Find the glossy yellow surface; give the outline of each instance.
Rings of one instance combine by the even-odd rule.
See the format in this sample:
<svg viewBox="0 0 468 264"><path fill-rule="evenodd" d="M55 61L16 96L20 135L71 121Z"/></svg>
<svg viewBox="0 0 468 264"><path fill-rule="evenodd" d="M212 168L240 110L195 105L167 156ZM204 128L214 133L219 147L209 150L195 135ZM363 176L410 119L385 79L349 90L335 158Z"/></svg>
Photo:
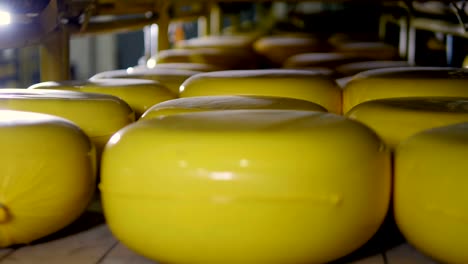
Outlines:
<svg viewBox="0 0 468 264"><path fill-rule="evenodd" d="M305 53L292 56L287 59L284 63L283 68L297 68L316 67L320 67L335 68L343 64L359 61L365 60L365 58L357 56L350 54L334 52L330 52L326 53Z"/></svg>
<svg viewBox="0 0 468 264"><path fill-rule="evenodd" d="M48 235L64 227L77 219L87 206L92 196L96 185L95 150L88 137L75 125L64 119L44 114L15 111L0 110L0 183L0 237L0 247L5 247L15 244L24 244Z"/></svg>
<svg viewBox="0 0 468 264"><path fill-rule="evenodd" d="M376 100L363 103L357 106L350 111L346 115L352 119L358 120L371 128L390 146L394 148L402 141L411 136L421 131L432 128L462 122L468 122L468 98L426 97L428 98L397 98Z"/></svg>
<svg viewBox="0 0 468 264"><path fill-rule="evenodd" d="M0 89L0 109L28 111L48 114L62 117L71 121L78 125L91 139L96 146L98 155L100 154L108 139L117 131L135 120L135 115L132 109L122 100L114 96L99 94L68 91L41 89Z"/></svg>
<svg viewBox="0 0 468 264"><path fill-rule="evenodd" d="M190 78L181 85L181 97L207 96L214 95L249 95L272 96L292 98L306 100L321 105L330 112L337 113L341 113L341 90L333 80L328 77L313 71L301 70L275 69L277 70L256 70L234 71L223 71L199 74Z"/></svg>
<svg viewBox="0 0 468 264"><path fill-rule="evenodd" d="M152 107L146 112L144 114L141 119L150 119L163 116L191 112L198 112L222 110L233 110L266 109L274 110L274 109L314 111L327 112L326 109L319 105L308 101L290 98L259 96L202 96L196 97L181 98L160 103Z"/></svg>
<svg viewBox="0 0 468 264"><path fill-rule="evenodd" d="M261 110L228 110L174 115L134 123L113 136L104 153L100 186L107 223L119 240L138 253L163 263L322 263L346 255L361 246L377 231L387 211L390 195L390 155L378 137L367 127L338 115L307 111Z"/></svg>
<svg viewBox="0 0 468 264"><path fill-rule="evenodd" d="M255 51L265 57L274 64L279 66L283 65L286 60L290 57L301 53L320 52L327 51L328 48L327 45L315 37L302 35L278 35L272 36L263 37L259 39L255 42L253 46Z"/></svg>
<svg viewBox="0 0 468 264"><path fill-rule="evenodd" d="M403 142L397 149L395 159L395 198L394 210L397 223L401 231L411 244L429 256L446 263L468 263L468 252L466 248L468 241L468 195L466 188L468 181L466 174L468 167L466 160L468 153L468 122L425 131L414 136Z"/></svg>
<svg viewBox="0 0 468 264"><path fill-rule="evenodd" d="M118 78L143 79L157 81L161 83L169 89L174 94L178 95L180 85L187 79L191 76L202 72L197 71L176 69L170 69L158 68L150 69L134 68L130 68L126 70L118 70L110 71L99 73L93 76L90 80L94 82L100 79Z"/></svg>
<svg viewBox="0 0 468 264"><path fill-rule="evenodd" d="M451 97L468 97L468 70L453 68L421 67L402 67L400 68L394 68L380 69L363 72L356 75L345 87L343 93L343 112L346 113L353 107L363 102L376 99L407 97L444 96Z"/></svg>
<svg viewBox="0 0 468 264"><path fill-rule="evenodd" d="M45 82L33 85L28 89L55 89L76 91L83 92L107 94L116 96L128 103L135 112L137 118L139 117L152 106L158 103L176 98L175 94L171 92L164 86L160 83L155 81L135 79L98 79L90 81L73 81L51 82Z"/></svg>

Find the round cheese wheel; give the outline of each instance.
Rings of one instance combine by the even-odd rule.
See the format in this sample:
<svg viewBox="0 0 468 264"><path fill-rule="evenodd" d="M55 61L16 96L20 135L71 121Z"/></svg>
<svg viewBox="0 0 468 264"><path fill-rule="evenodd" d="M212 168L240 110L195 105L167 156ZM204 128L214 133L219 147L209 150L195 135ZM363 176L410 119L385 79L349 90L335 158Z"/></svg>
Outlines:
<svg viewBox="0 0 468 264"><path fill-rule="evenodd" d="M222 110L238 110L261 109L267 109L302 110L326 112L326 109L319 105L308 101L290 98L259 96L201 96L199 97L195 97L181 98L160 103L152 107L146 112L144 114L141 119L150 119L168 115L190 112L198 112Z"/></svg>
<svg viewBox="0 0 468 264"><path fill-rule="evenodd" d="M336 67L336 71L343 76L352 76L356 74L361 72L375 69L390 68L398 68L411 66L405 61L362 61L360 62L355 62L339 65L341 66Z"/></svg>
<svg viewBox="0 0 468 264"><path fill-rule="evenodd" d="M187 48L191 49L208 48L233 49L243 49L250 50L254 41L255 41L256 37L255 35L215 35L211 36L208 36L190 39L178 42L177 44L177 48Z"/></svg>
<svg viewBox="0 0 468 264"><path fill-rule="evenodd" d="M78 125L91 139L96 146L98 157L104 146L112 135L121 128L135 121L135 114L128 104L115 96L100 94L69 91L38 89L0 89L0 109L11 110L18 110L43 113L62 117L71 121Z"/></svg>
<svg viewBox="0 0 468 264"><path fill-rule="evenodd" d="M255 59L252 52L240 49L230 49L208 48L202 48L198 49L171 49L160 51L157 56L156 63L198 63L214 65L223 69L235 69L252 68L254 67Z"/></svg>
<svg viewBox="0 0 468 264"><path fill-rule="evenodd" d="M351 54L356 56L365 57L377 60L389 60L398 59L399 57L398 53L398 49L392 45L382 42L344 42L346 43L339 44L335 47L335 51L342 53Z"/></svg>
<svg viewBox="0 0 468 264"><path fill-rule="evenodd" d="M354 108L346 114L350 118L357 120L365 124L374 130L390 147L395 147L403 140L421 131L432 128L462 122L468 122L468 98L426 97L428 98L398 98L374 100L363 103Z"/></svg>
<svg viewBox="0 0 468 264"><path fill-rule="evenodd" d="M363 102L376 99L407 97L441 96L454 97L468 97L468 71L457 68L433 67L403 67L399 68L392 68L372 70L357 74L346 86L343 91L343 112L345 113L355 106Z"/></svg>
<svg viewBox="0 0 468 264"><path fill-rule="evenodd" d="M288 58L285 62L283 66L285 68L294 68L317 67L336 68L337 66L348 63L359 61L366 60L366 58L357 56L350 54L334 52L327 53L307 53L295 55Z"/></svg>
<svg viewBox="0 0 468 264"><path fill-rule="evenodd" d="M173 115L137 122L118 132L106 147L103 159L101 190L105 215L110 228L119 240L138 253L163 263L324 263L350 253L370 239L382 223L388 208L390 196L390 155L378 137L367 127L341 116L319 112L274 110L227 110Z"/></svg>
<svg viewBox="0 0 468 264"><path fill-rule="evenodd" d="M261 38L256 41L253 46L255 51L261 55L267 58L272 64L279 66L283 65L286 60L290 57L301 53L320 52L326 51L328 48L324 43L317 38L309 36L293 35L278 35L276 36L270 36Z"/></svg>
<svg viewBox="0 0 468 264"><path fill-rule="evenodd" d="M153 69L130 68L126 70L118 70L103 72L97 74L90 78L90 81L95 81L99 79L119 78L142 79L157 81L161 83L169 89L173 93L177 95L179 94L179 88L182 83L191 76L202 72L199 71L174 69L157 68Z"/></svg>
<svg viewBox="0 0 468 264"><path fill-rule="evenodd" d="M51 82L45 82L33 85L28 89L55 89L106 94L116 96L128 103L135 112L137 119L147 110L152 106L158 103L168 100L177 98L176 96L160 83L155 81L135 79L97 79L90 81L73 81Z"/></svg>
<svg viewBox="0 0 468 264"><path fill-rule="evenodd" d="M400 144L396 151L395 158L394 208L397 225L410 243L429 256L444 263L468 263L468 253L466 249L468 242L468 195L466 188L468 181L466 174L468 167L466 160L468 153L468 123L461 123L424 131L413 136Z"/></svg>
<svg viewBox="0 0 468 264"><path fill-rule="evenodd" d="M189 70L194 71L205 72L218 71L223 69L214 65L198 63L157 63L155 58L150 58L147 63L146 68L151 68L172 69Z"/></svg>
<svg viewBox="0 0 468 264"><path fill-rule="evenodd" d="M74 124L62 118L45 114L16 111L0 110L0 147L1 151L0 168L0 240L0 247L5 247L17 244L26 244L60 230L75 220L83 213L91 199L96 185L95 150L88 137Z"/></svg>
<svg viewBox="0 0 468 264"><path fill-rule="evenodd" d="M329 111L335 113L341 113L341 90L333 80L317 72L301 70L275 69L273 70L255 70L223 71L199 74L188 79L181 86L181 97L186 97L216 95L254 95L283 97L300 99L309 101L321 105Z"/></svg>

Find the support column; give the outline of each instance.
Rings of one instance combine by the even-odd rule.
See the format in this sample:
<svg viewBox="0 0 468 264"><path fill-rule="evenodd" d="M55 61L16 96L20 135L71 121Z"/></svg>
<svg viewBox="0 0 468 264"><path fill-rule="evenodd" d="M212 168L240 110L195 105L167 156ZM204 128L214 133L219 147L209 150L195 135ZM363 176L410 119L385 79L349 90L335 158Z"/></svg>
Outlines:
<svg viewBox="0 0 468 264"><path fill-rule="evenodd" d="M416 63L416 46L417 42L416 35L417 31L415 27L413 26L411 26L411 22L410 24L408 35L408 55L407 60L410 65L414 66Z"/></svg>
<svg viewBox="0 0 468 264"><path fill-rule="evenodd" d="M42 44L40 48L41 81L59 81L66 80L70 79L70 41L69 34L65 27L60 27L50 34L47 38Z"/></svg>
<svg viewBox="0 0 468 264"><path fill-rule="evenodd" d="M408 58L408 43L409 25L407 17L403 17L399 19L399 26L400 30L399 35L399 56L402 58Z"/></svg>
<svg viewBox="0 0 468 264"><path fill-rule="evenodd" d="M158 51L170 49L169 33L169 27L170 21L169 10L170 2L168 1L164 1L160 7L159 12L159 18L157 23L158 27L158 48L157 46Z"/></svg>
<svg viewBox="0 0 468 264"><path fill-rule="evenodd" d="M222 14L221 10L218 4L214 3L211 3L210 8L210 31L212 35L220 35L222 31L223 27Z"/></svg>

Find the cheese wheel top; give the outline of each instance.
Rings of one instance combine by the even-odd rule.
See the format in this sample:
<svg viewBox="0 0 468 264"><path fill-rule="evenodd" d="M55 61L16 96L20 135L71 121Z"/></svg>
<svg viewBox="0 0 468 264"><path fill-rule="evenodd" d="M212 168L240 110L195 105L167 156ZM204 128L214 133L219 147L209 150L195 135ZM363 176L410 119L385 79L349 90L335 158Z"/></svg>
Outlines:
<svg viewBox="0 0 468 264"><path fill-rule="evenodd" d="M96 80L82 81L43 82L29 87L29 89L56 89L95 93L109 94L120 98L129 104L136 113L137 117L141 116L143 113L153 105L160 102L176 98L176 95L169 90L159 82L149 80L135 79L94 79Z"/></svg>
<svg viewBox="0 0 468 264"><path fill-rule="evenodd" d="M191 76L202 72L198 71L176 69L156 68L151 69L135 68L130 68L126 70L120 70L110 71L99 73L90 78L91 81L95 81L99 79L120 78L131 78L144 79L149 80L158 81L167 87L170 91L176 95L179 93L179 87L185 80Z"/></svg>
<svg viewBox="0 0 468 264"><path fill-rule="evenodd" d="M308 101L289 98L260 96L202 96L198 97L181 98L160 103L150 108L142 117L142 119L146 119L158 117L166 115L177 114L187 112L195 112L219 110L226 110L271 109L280 109L303 110L326 112L326 109L314 103Z"/></svg>
<svg viewBox="0 0 468 264"><path fill-rule="evenodd" d="M214 95L249 95L272 96L284 97L300 99L310 101L318 104L324 107L330 112L341 113L341 90L332 79L315 71L303 70L274 69L268 70L252 70L222 71L198 74L186 80L180 87L181 97L205 96Z"/></svg>
<svg viewBox="0 0 468 264"><path fill-rule="evenodd" d="M28 111L49 114L59 116L67 119L75 123L91 137L107 136L126 125L134 121L135 117L134 113L127 103L117 97L109 95L92 93L86 93L71 91L40 89L0 89L0 109Z"/></svg>
<svg viewBox="0 0 468 264"><path fill-rule="evenodd" d="M211 36L196 38L189 39L177 44L177 47L182 48L245 48L249 49L255 38L254 36L232 35L223 35L219 36Z"/></svg>
<svg viewBox="0 0 468 264"><path fill-rule="evenodd" d="M151 58L150 60L154 60L154 64L153 67L147 67L150 68L155 68L172 69L189 70L203 72L218 71L224 69L222 68L214 65L202 63L192 63L188 62L182 63L156 63L156 59L155 58ZM148 61L148 65L150 64L150 61Z"/></svg>

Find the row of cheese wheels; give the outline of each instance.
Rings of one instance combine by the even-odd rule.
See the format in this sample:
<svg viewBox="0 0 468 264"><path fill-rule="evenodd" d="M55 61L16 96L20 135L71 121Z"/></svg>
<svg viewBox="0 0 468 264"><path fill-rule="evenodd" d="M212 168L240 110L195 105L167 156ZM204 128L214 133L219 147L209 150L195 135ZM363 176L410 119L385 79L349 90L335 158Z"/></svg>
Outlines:
<svg viewBox="0 0 468 264"><path fill-rule="evenodd" d="M310 67L325 67L333 65L334 57L319 57L299 54L314 53L328 53L339 54L340 60L351 62L367 60L391 60L399 58L397 49L391 45L381 42L366 42L341 39L324 40L311 34L297 33L278 34L270 36L264 36L258 33L244 35L230 35L214 36L192 39L178 43L175 49L162 51L148 61L148 66L153 67L161 63L172 63L189 62L209 64L222 69L247 69L257 68L260 66L269 67L305 68Z"/></svg>
<svg viewBox="0 0 468 264"><path fill-rule="evenodd" d="M191 97L167 101L151 107L138 122L131 125L135 118L132 108L121 99L108 95L37 89L0 89L0 102L5 109L47 113L69 119L75 124L54 117L2 111L2 138L6 150L0 206L0 245L26 243L59 229L74 219L84 210L94 188L96 165L93 143L98 147L98 156L107 141L101 167L103 201L107 220L116 236L134 250L153 259L173 263L217 263L221 262L282 263L326 262L349 253L367 241L379 227L387 210L391 192L390 150L395 150L394 181L395 208L397 222L408 239L431 256L450 262L466 262L467 256L456 243L464 244L463 237L453 235L466 232L463 228L466 197L460 189L463 185L463 150L466 143L466 124L427 132L413 139L406 138L426 129L468 121L465 94L467 76L464 70L441 68L402 68L369 72L356 76L343 91L352 95L354 107L343 117L325 112L341 106L341 96L336 86L329 85L323 76L302 71L287 70L267 71L240 71L202 74L191 77L183 85L185 91L196 91ZM119 82L129 85L133 80L109 80L113 85L102 85L100 92L121 91L121 97L146 93L131 86L117 87ZM257 96L213 96L212 90L228 88L224 94L239 94L248 84ZM315 95L304 98L285 98L299 86L302 93ZM282 98L265 96L268 89L283 91ZM17 166L18 156L27 160L27 166ZM438 190L437 174L444 178L443 186ZM161 91L163 85L153 82L151 87ZM433 156L427 154L427 148L436 149ZM432 229L445 230L431 236ZM427 177L423 185L419 177ZM434 221L424 218L433 215ZM393 97L419 97L389 99Z"/></svg>

